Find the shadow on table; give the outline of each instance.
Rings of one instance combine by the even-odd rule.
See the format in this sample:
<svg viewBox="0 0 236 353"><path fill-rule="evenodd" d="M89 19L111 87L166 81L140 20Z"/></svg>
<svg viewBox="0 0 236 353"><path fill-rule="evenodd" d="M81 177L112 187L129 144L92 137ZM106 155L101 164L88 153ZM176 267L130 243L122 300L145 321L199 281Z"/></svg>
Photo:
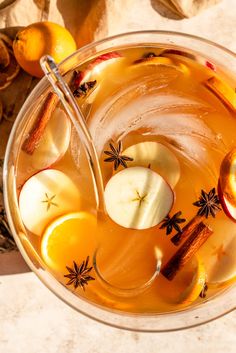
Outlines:
<svg viewBox="0 0 236 353"><path fill-rule="evenodd" d="M107 13L106 4L106 0L70 0L72 1L57 0L57 7L63 19L65 26L71 33L75 39L77 44L79 48L98 39L101 39L107 36L108 31L107 28L107 21L106 17Z"/></svg>
<svg viewBox="0 0 236 353"><path fill-rule="evenodd" d="M31 271L21 255L18 251L10 251L12 252L4 253L0 254L0 276L3 275L17 274L29 272Z"/></svg>

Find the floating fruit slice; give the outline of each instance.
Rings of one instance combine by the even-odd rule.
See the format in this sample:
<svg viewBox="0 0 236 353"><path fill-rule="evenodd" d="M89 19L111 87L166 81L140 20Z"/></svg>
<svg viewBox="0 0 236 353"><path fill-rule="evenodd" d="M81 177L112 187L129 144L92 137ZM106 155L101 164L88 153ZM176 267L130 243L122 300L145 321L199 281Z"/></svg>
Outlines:
<svg viewBox="0 0 236 353"><path fill-rule="evenodd" d="M152 56L150 57L146 57L136 60L131 67L133 68L137 67L150 66L160 65L165 66L171 66L182 72L186 74L189 74L190 70L189 69L185 64L177 62L168 57L162 56Z"/></svg>
<svg viewBox="0 0 236 353"><path fill-rule="evenodd" d="M8 66L10 62L10 56L7 48L3 41L0 38L0 69L2 69Z"/></svg>
<svg viewBox="0 0 236 353"><path fill-rule="evenodd" d="M215 219L211 221L211 227L214 232L214 236L210 237L207 242L203 245L199 251L200 256L204 259L204 265L206 270L207 276L207 281L209 285L214 285L219 286L227 284L236 281L236 256L235 258L236 250L236 227L234 223L227 219Z"/></svg>
<svg viewBox="0 0 236 353"><path fill-rule="evenodd" d="M212 77L205 82L205 85L215 93L218 97L222 99L223 102L228 105L231 109L236 110L236 94L235 89L230 86L225 82L214 76L215 77Z"/></svg>
<svg viewBox="0 0 236 353"><path fill-rule="evenodd" d="M175 309L179 308L184 307L191 304L198 299L199 295L203 289L206 281L206 271L202 260L199 256L195 255L186 264L183 268L179 270L175 277L169 282L165 277L161 275L157 278L157 282L159 293L164 299L168 303L173 305Z"/></svg>
<svg viewBox="0 0 236 353"><path fill-rule="evenodd" d="M129 167L138 166L147 167L161 175L170 185L173 189L178 181L180 177L180 165L178 160L172 151L164 145L160 143L147 141L148 142L142 142L131 146L124 150L122 154L131 158L133 158L133 161L128 161L127 164Z"/></svg>
<svg viewBox="0 0 236 353"><path fill-rule="evenodd" d="M219 195L222 207L226 215L235 222L236 220L236 207L231 204L223 195L222 193L221 195L219 191Z"/></svg>
<svg viewBox="0 0 236 353"><path fill-rule="evenodd" d="M112 52L104 54L103 54L99 56L93 61L90 63L85 73L84 82L87 75L89 75L91 78L92 75L96 78L104 69L110 65L115 63L116 61L121 59L122 57L120 53L116 52Z"/></svg>
<svg viewBox="0 0 236 353"><path fill-rule="evenodd" d="M29 162L31 161L32 166L38 170L47 168L54 163L64 155L68 148L70 142L71 126L70 122L65 113L62 109L56 109L53 113L46 127L42 137L37 147L32 155L28 155Z"/></svg>
<svg viewBox="0 0 236 353"><path fill-rule="evenodd" d="M188 284L190 279L191 282L186 288L180 295L177 301L177 302L181 304L188 305L192 304L199 296L204 287L204 286L206 282L206 271L203 263L199 256L195 256L190 263L187 264L185 268L184 267L181 274ZM178 282L178 277L177 280Z"/></svg>
<svg viewBox="0 0 236 353"><path fill-rule="evenodd" d="M182 56L195 61L197 58L196 56L191 53L184 51L183 51L179 49L167 49L162 52L162 55L167 55L172 54L170 55L180 56L180 57Z"/></svg>
<svg viewBox="0 0 236 353"><path fill-rule="evenodd" d="M170 211L174 201L174 195L172 190L166 181L158 174L147 168L141 167L132 167L123 170L113 176L108 182L105 189L105 202L108 214L112 220L123 227L137 229L144 229L152 227L160 223L169 212Z"/></svg>
<svg viewBox="0 0 236 353"><path fill-rule="evenodd" d="M110 53L103 54L99 56L94 60L90 63L85 71L81 73L81 77L80 82L77 83L80 84L87 81L98 79L98 76L102 73L104 69L118 60L119 60L123 57L117 52L108 52Z"/></svg>
<svg viewBox="0 0 236 353"><path fill-rule="evenodd" d="M142 66L147 65L174 65L174 63L170 58L158 56L159 57L154 56L152 57L145 57L137 60L132 64L137 66L140 65Z"/></svg>
<svg viewBox="0 0 236 353"><path fill-rule="evenodd" d="M221 190L223 194L223 195L231 205L236 206L236 148L234 148L226 155L221 164L219 182Z"/></svg>
<svg viewBox="0 0 236 353"><path fill-rule="evenodd" d="M95 248L95 240L94 234L96 227L96 220L95 216L87 212L78 212L74 213L70 213L62 216L53 221L45 230L41 242L41 254L46 264L53 269L65 273L66 269L66 266L71 266L74 261L79 263L89 255L92 256Z"/></svg>
<svg viewBox="0 0 236 353"><path fill-rule="evenodd" d="M236 221L236 207L231 204L226 198L223 193L219 181L218 186L218 194L221 205L224 212L231 220Z"/></svg>
<svg viewBox="0 0 236 353"><path fill-rule="evenodd" d="M86 102L91 104L94 100L99 90L100 84L106 75L105 71L107 67L119 61L123 57L117 52L111 52L109 53L103 54L99 56L91 62L84 71L75 72L74 77L72 81L71 87L73 91L74 96L78 98L83 97L88 94L88 98L87 96ZM111 75L110 71L108 75Z"/></svg>
<svg viewBox="0 0 236 353"><path fill-rule="evenodd" d="M77 210L80 205L80 194L78 189L69 177L60 171L52 169L44 170L36 174L27 180L23 186L19 198L19 206L22 219L26 227L32 232L38 235L41 235L44 229L50 221L63 214Z"/></svg>

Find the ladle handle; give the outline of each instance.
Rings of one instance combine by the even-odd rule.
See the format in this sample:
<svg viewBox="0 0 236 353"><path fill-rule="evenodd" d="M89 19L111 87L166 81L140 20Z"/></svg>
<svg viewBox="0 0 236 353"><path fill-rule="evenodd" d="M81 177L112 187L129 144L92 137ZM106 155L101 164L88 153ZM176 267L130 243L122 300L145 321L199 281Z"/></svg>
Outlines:
<svg viewBox="0 0 236 353"><path fill-rule="evenodd" d="M85 150L91 171L93 179L96 200L97 206L97 210L103 213L105 212L104 193L104 188L101 170L96 150L91 135L84 118L82 113L69 87L62 77L60 73L57 65L52 57L48 55L42 57L40 61L41 67L45 74L53 89L59 98L72 123L75 128Z"/></svg>

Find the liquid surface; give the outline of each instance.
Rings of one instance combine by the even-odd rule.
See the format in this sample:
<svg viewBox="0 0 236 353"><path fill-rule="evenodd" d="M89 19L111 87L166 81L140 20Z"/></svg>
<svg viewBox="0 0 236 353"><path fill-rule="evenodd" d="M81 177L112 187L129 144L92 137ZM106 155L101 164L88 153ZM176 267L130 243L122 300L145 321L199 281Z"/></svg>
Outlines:
<svg viewBox="0 0 236 353"><path fill-rule="evenodd" d="M193 205L201 196L201 190L208 194L213 188L217 189L221 163L225 156L236 144L235 136L236 120L235 113L227 99L223 99L206 84L213 77L218 77L228 85L227 77L223 77L217 67L215 72L203 58L191 58L183 52L152 48L137 48L120 51L118 55L93 66L90 62L77 69L86 73L87 79L80 83L97 81L95 85L85 93L77 94L72 80L72 86L89 128L99 156L105 186L114 175L124 169L121 164L114 171L114 161L103 161L110 156L103 151L111 151L110 143L117 149L121 141L122 152L139 143L154 142L168 149L165 159L159 156L141 167L153 170L166 180L174 195L174 202L167 216L171 217L180 212L179 218L183 220L179 225L180 229L187 225L196 215L200 208ZM146 229L138 229L126 228L114 222L108 214L97 215L93 183L84 150L72 126L70 143L66 151L50 138L49 149L54 147L53 158L58 148L58 158L45 167L59 170L73 181L80 195L79 205L72 202L71 207L65 212L64 194L60 199L63 204L62 211L56 193L47 189L45 196L40 202L45 202L47 215L54 208L50 221L39 235L29 232L28 236L36 250L55 277L77 295L82 296L102 306L128 312L153 313L176 310L202 302L205 299L198 296L207 284L208 290L200 296L208 298L235 281L236 273L236 265L229 249L235 246L236 226L223 210L217 212L215 218L210 215L203 220L205 225L212 229L213 233L177 274L173 280L169 280L160 273L153 279L159 257L163 267L182 245L177 246L170 240L179 230L173 226L168 235L167 227L161 227L163 220L156 225ZM37 167L34 157L22 151L19 153L17 182L20 198L26 181L42 169ZM79 266L84 260L84 267L88 255L89 259L87 264L88 276L92 277L82 287L68 282L72 277L64 276L76 271L74 262ZM51 223L71 212L85 212L82 226L78 219L65 223L65 219L61 218L58 225ZM179 167L169 170L165 163L167 158L176 158ZM158 158L164 162L162 169L158 165ZM65 137L69 132L65 126ZM97 221L91 221L91 217Z"/></svg>

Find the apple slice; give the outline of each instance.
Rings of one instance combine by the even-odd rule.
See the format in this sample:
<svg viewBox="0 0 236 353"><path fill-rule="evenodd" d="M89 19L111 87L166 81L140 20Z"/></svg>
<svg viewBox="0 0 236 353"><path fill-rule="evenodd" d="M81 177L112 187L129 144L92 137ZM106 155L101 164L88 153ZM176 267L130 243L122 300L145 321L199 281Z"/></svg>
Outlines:
<svg viewBox="0 0 236 353"><path fill-rule="evenodd" d="M233 110L236 111L236 93L234 88L229 85L225 82L215 76L213 76L205 82L205 85L211 90L228 106Z"/></svg>
<svg viewBox="0 0 236 353"><path fill-rule="evenodd" d="M228 219L212 219L210 226L213 229L214 235L209 238L199 251L199 253L202 258L203 259L207 275L207 281L209 285L215 285L217 286L229 284L236 281L236 259L235 255L236 251L236 228L235 224Z"/></svg>
<svg viewBox="0 0 236 353"><path fill-rule="evenodd" d="M162 53L162 55L170 55L168 54L174 55L181 56L185 57L194 61L197 59L196 55L194 55L191 53L184 51L180 49L174 49L168 48L170 49L165 49Z"/></svg>
<svg viewBox="0 0 236 353"><path fill-rule="evenodd" d="M236 222L236 210L235 206L234 206L228 201L227 200L223 195L221 199L221 204L224 211L226 215L230 218L235 222Z"/></svg>
<svg viewBox="0 0 236 353"><path fill-rule="evenodd" d="M235 222L236 222L236 207L230 203L224 195L220 184L220 180L219 179L218 186L218 194L220 201L222 207L224 212L229 218Z"/></svg>
<svg viewBox="0 0 236 353"><path fill-rule="evenodd" d="M221 190L225 199L231 204L236 207L236 177L235 179L236 173L236 148L233 148L224 158L221 164L219 182Z"/></svg>
<svg viewBox="0 0 236 353"><path fill-rule="evenodd" d="M44 169L50 166L58 160L64 155L67 150L69 146L71 133L71 124L65 112L61 109L57 108L53 113L46 127L39 144L32 155L27 154L27 163L31 163L32 167L38 170Z"/></svg>
<svg viewBox="0 0 236 353"><path fill-rule="evenodd" d="M85 95L89 92L86 102L90 104L93 102L96 96L101 82L105 74L105 69L109 66L113 64L123 58L118 52L108 52L110 53L103 54L97 57L97 58L90 62L86 69L83 71L75 71L73 80L72 81L72 88L74 95L78 97L84 96L77 93L79 91L85 92ZM89 84L91 87L88 88Z"/></svg>
<svg viewBox="0 0 236 353"><path fill-rule="evenodd" d="M63 214L76 211L79 209L80 203L80 194L78 189L71 179L61 171L51 169L44 170L36 174L27 180L23 186L19 198L19 208L23 222L28 229L35 234L41 235L49 222Z"/></svg>
<svg viewBox="0 0 236 353"><path fill-rule="evenodd" d="M98 79L98 76L100 76L103 70L109 65L110 65L118 60L116 59L120 59L123 57L117 52L108 52L110 53L103 54L97 57L97 58L90 62L90 63L84 71L81 71L77 72L77 76L76 76L74 81L74 85L78 87L82 84L89 81L96 80Z"/></svg>
<svg viewBox="0 0 236 353"><path fill-rule="evenodd" d="M169 184L173 189L179 180L180 176L180 165L178 160L172 151L164 145L160 143L156 142L146 141L131 146L124 150L122 154L127 156L133 158L133 161L128 161L127 165L131 167L138 166L147 167L151 169L161 175Z"/></svg>
<svg viewBox="0 0 236 353"><path fill-rule="evenodd" d="M148 168L140 167L130 167L132 168L127 168L114 175L108 182L105 189L105 203L108 214L113 221L126 228L139 229L146 229L155 226L163 220L171 210L174 200L174 193L166 181L158 174Z"/></svg>

